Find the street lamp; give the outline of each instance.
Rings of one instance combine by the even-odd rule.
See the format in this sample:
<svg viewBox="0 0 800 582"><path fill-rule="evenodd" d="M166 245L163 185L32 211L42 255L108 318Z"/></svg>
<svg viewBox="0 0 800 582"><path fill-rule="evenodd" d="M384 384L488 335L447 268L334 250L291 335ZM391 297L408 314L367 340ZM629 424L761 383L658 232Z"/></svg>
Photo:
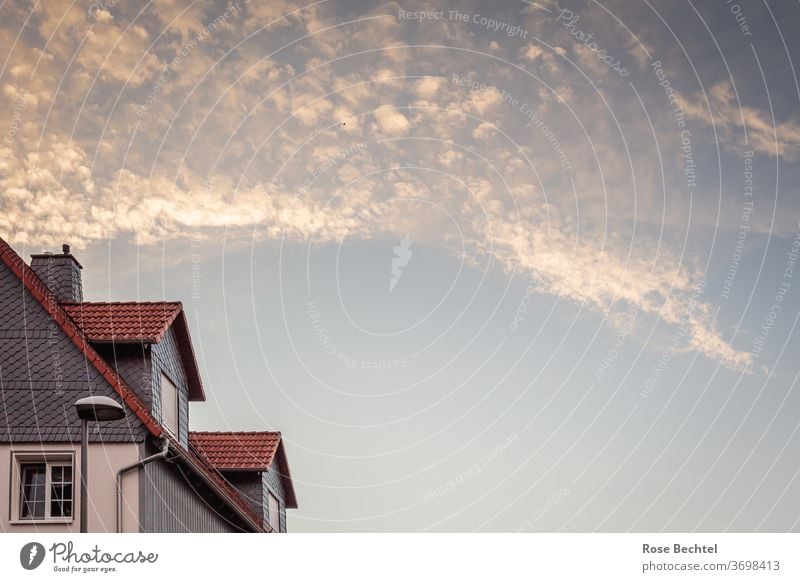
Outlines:
<svg viewBox="0 0 800 582"><path fill-rule="evenodd" d="M97 422L119 420L125 417L125 412L122 406L110 398L103 396L91 396L77 400L74 405L81 420L81 471L80 532L86 534L88 521L88 421Z"/></svg>

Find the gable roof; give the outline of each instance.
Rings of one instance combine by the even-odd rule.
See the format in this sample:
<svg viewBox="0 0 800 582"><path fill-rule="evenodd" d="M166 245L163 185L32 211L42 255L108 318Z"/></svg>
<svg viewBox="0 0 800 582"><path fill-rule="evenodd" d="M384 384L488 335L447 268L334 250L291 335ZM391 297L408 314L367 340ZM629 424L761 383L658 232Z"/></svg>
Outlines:
<svg viewBox="0 0 800 582"><path fill-rule="evenodd" d="M280 432L271 432L267 431L255 432L240 431L236 432L197 432L189 432L189 442L193 448L219 471L267 471L275 465L275 471L281 478L284 489L286 506L292 508L297 508L296 497L291 479Z"/></svg>
<svg viewBox="0 0 800 582"><path fill-rule="evenodd" d="M94 349L81 329L73 320L54 295L35 273L2 237L0 237L0 259L39 303L85 357L87 362L97 370L120 397L125 405L132 411L154 437L163 437L169 439L173 449L181 455L196 473L213 485L220 497L236 509L257 530L264 530L268 527L263 522L263 518L255 514L237 492L207 460L187 450L175 439L169 435L153 417L149 410L117 372ZM188 336L182 309L178 319L183 318L183 326Z"/></svg>
<svg viewBox="0 0 800 582"><path fill-rule="evenodd" d="M205 401L205 395L185 316L181 302L129 302L97 302L61 303L64 309L81 329L89 341L97 343L142 343L151 344L160 342L171 326L174 328L176 339L179 345L182 362L187 375L189 401Z"/></svg>

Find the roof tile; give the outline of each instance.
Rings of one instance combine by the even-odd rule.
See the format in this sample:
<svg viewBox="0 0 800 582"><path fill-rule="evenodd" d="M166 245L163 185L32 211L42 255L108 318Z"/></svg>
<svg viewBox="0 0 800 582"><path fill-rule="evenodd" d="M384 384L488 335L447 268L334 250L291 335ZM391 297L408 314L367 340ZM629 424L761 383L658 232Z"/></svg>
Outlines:
<svg viewBox="0 0 800 582"><path fill-rule="evenodd" d="M84 302L80 303L61 303L64 310L80 328L89 341L102 342L135 342L158 343L181 310L181 302Z"/></svg>
<svg viewBox="0 0 800 582"><path fill-rule="evenodd" d="M243 470L262 471L268 470L271 466L281 440L281 433L277 432L189 432L189 443L218 470L227 471Z"/></svg>

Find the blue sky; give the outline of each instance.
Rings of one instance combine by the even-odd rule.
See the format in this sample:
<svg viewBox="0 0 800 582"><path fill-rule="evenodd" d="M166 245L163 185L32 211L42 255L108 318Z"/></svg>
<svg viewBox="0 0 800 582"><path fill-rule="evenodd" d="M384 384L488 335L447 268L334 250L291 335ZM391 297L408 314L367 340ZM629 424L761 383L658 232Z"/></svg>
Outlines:
<svg viewBox="0 0 800 582"><path fill-rule="evenodd" d="M290 524L295 531L468 531L797 530L797 381L798 251L800 239L798 83L793 64L800 56L791 32L799 17L795 3L460 2L456 3L244 2L61 3L2 5L0 41L6 55L0 73L2 115L0 233L26 255L70 242L83 264L87 299L181 299L187 309L209 399L191 410L194 429L278 429L284 433L301 503Z"/></svg>

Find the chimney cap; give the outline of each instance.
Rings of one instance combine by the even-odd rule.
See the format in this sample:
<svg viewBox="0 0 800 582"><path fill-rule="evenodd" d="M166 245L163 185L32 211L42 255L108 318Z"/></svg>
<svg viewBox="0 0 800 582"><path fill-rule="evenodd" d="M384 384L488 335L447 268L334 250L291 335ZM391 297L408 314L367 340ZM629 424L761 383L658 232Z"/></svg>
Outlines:
<svg viewBox="0 0 800 582"><path fill-rule="evenodd" d="M48 259L66 257L72 260L76 264L79 269L82 269L83 267L79 261L71 254L71 248L69 244L64 243L62 246L62 254L56 254L51 251L45 251L39 254L34 254L30 255L32 260L43 259Z"/></svg>

